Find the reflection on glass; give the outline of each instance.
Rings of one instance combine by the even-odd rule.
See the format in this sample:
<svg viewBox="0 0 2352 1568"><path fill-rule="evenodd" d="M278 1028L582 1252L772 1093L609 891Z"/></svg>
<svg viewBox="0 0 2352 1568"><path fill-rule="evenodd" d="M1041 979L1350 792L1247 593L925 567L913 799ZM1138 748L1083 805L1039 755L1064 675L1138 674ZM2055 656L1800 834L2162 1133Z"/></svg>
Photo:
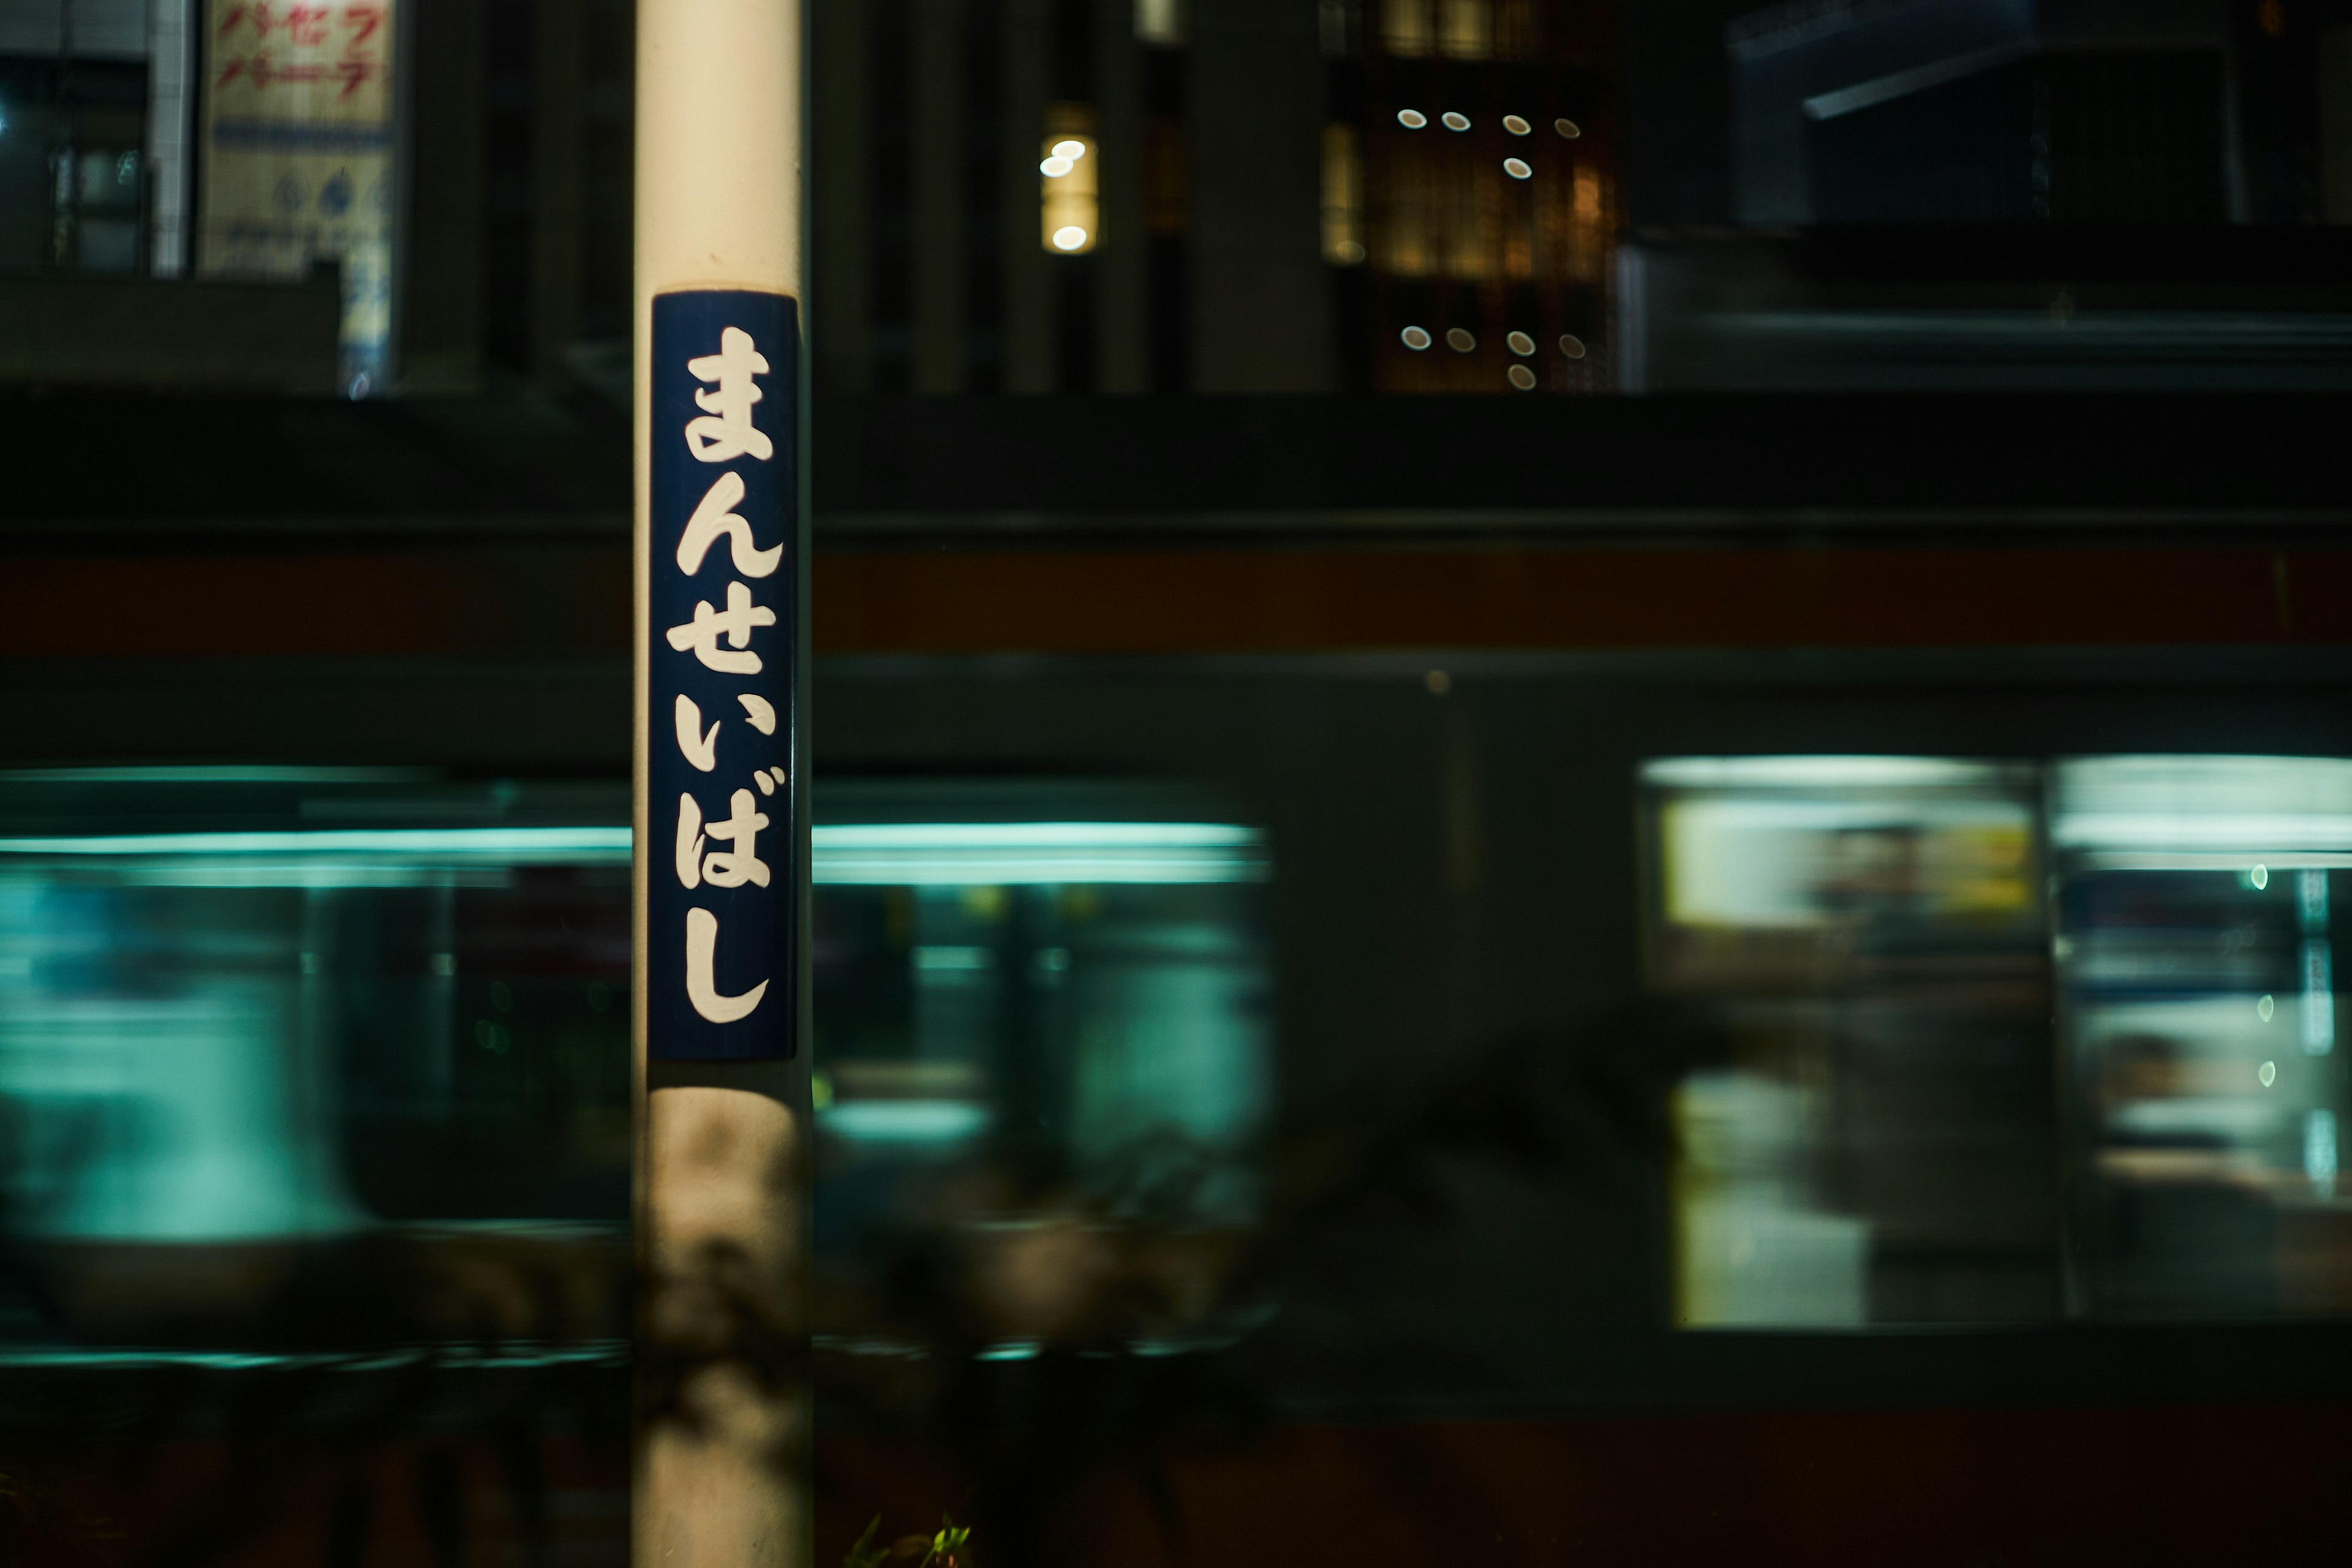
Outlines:
<svg viewBox="0 0 2352 1568"><path fill-rule="evenodd" d="M1770 6L1736 20L1727 43L1736 105L1738 217L1754 225L1870 222L2218 221L2226 216L2231 26L2226 8L2126 8L2093 16L2063 7L1933 3L1894 5Z"/></svg>
<svg viewBox="0 0 2352 1568"><path fill-rule="evenodd" d="M15 1115L18 1144L10 1190L12 1225L24 1236L202 1242L339 1234L360 1220L332 1136L327 1085L332 1068L316 1018L321 981L316 950L329 895L295 889L155 887L119 875L29 874L16 868L0 886L0 1088Z"/></svg>
<svg viewBox="0 0 2352 1568"><path fill-rule="evenodd" d="M2105 1317L2248 1316L2346 1310L2352 1297L2352 1207L2336 1199L2336 1127L2347 1099L2336 1039L2331 921L2334 872L2352 863L2352 763L2310 759L2148 756L2074 761L2055 771L2052 839L2062 878L2057 936L2074 1141L2080 1293L2084 1309Z"/></svg>
<svg viewBox="0 0 2352 1568"><path fill-rule="evenodd" d="M832 1289L828 1328L870 1334L940 1301L903 1298L907 1259L945 1249L961 1260L934 1282L1004 1344L1197 1328L1174 1303L1213 1295L1213 1260L1256 1215L1255 1149L1270 1104L1268 977L1260 910L1268 862L1255 831L1215 821L1064 816L1076 802L1047 793L990 796L982 814L953 822L904 820L919 801L882 795L877 815L819 826L814 940L820 1160L816 1247ZM841 815L859 803L837 793L825 809Z"/></svg>
<svg viewBox="0 0 2352 1568"><path fill-rule="evenodd" d="M2056 1308L2048 1189L2048 1050L2032 769L1926 758L1831 756L1672 759L1649 763L1643 775L1651 855L1648 963L1653 988L1695 1011L1708 1047L1672 1099L1677 1320L1687 1325L1825 1325L2040 1318Z"/></svg>
<svg viewBox="0 0 2352 1568"><path fill-rule="evenodd" d="M1679 1086L1672 1109L1680 1158L1675 1192L1677 1227L1677 1321L1692 1326L1853 1326L1869 1321L1866 1277L1871 1227L1863 1217L1825 1209L1810 1174L1823 1131L1819 1095L1805 1088L1755 1071L1725 1070L1693 1074Z"/></svg>
<svg viewBox="0 0 2352 1568"><path fill-rule="evenodd" d="M628 833L618 792L452 788L401 774L347 770L245 769L21 774L0 781L0 1217L24 1296L7 1306L22 1334L108 1341L609 1336L622 1332L628 1169Z"/></svg>
<svg viewBox="0 0 2352 1568"><path fill-rule="evenodd" d="M1686 759L1653 763L1643 773L1652 845L1650 971L1656 989L1698 1007L1712 1044L1673 1097L1677 1299L1685 1323L1788 1325L2052 1316L2212 1321L2352 1310L2352 1203L2339 1193L2340 1127L2351 1101L2339 1053L2333 951L2339 871L2352 865L2352 761L2174 755L2080 759L2045 766L1843 757Z"/></svg>
<svg viewBox="0 0 2352 1568"><path fill-rule="evenodd" d="M0 1327L21 1337L150 1342L335 1335L563 1337L623 1333L629 1153L629 856L619 790L454 788L415 778L321 770L175 770L0 779ZM877 795L883 809L813 831L821 1255L854 1283L926 1246L955 1249L971 1304L1006 1342L1066 1333L1177 1331L1213 1297L1217 1263L1257 1214L1256 1151L1271 1098L1264 841L1251 827L1082 791L995 795L916 788ZM1102 1320L1104 1292L1129 1300L1159 1305Z"/></svg>

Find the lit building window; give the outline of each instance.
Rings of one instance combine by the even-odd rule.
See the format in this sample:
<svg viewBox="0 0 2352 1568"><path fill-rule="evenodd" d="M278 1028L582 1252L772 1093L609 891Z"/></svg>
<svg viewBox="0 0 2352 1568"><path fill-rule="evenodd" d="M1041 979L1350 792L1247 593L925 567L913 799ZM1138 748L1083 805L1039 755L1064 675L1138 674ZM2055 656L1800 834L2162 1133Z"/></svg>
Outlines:
<svg viewBox="0 0 2352 1568"><path fill-rule="evenodd" d="M1601 180L1598 173L1589 169L1579 169L1574 179L1574 212L1578 220L1587 224L1599 222L1602 216L1603 195Z"/></svg>
<svg viewBox="0 0 2352 1568"><path fill-rule="evenodd" d="M1491 0L1439 0L1441 52L1448 57L1462 59L1484 59L1494 53L1494 19Z"/></svg>
<svg viewBox="0 0 2352 1568"><path fill-rule="evenodd" d="M1367 255L1363 241L1363 195L1362 163L1356 129L1346 124L1329 124L1325 127L1322 190L1322 247L1325 260L1335 265L1352 266L1362 264Z"/></svg>
<svg viewBox="0 0 2352 1568"><path fill-rule="evenodd" d="M1433 30L1431 18L1432 0L1382 0L1381 20L1381 37L1385 51L1392 56L1420 57L1431 54Z"/></svg>
<svg viewBox="0 0 2352 1568"><path fill-rule="evenodd" d="M1388 54L1419 58L1435 54L1457 59L1485 59L1495 53L1495 16L1492 0L1385 0L1381 16L1381 38Z"/></svg>
<svg viewBox="0 0 2352 1568"><path fill-rule="evenodd" d="M1134 10L1134 26L1137 37L1147 45L1163 47L1181 47L1184 41L1184 19L1182 0L1136 0Z"/></svg>
<svg viewBox="0 0 2352 1568"><path fill-rule="evenodd" d="M1349 331L1360 317L1373 352L1362 364L1367 383L1383 392L1591 393L1609 384L1607 345L1596 339L1589 353L1573 333L1606 318L1621 214L1612 146L1558 110L1575 103L1580 116L1605 113L1606 99L1595 99L1587 60L1607 54L1606 30L1583 0L1360 0L1365 52L1397 62L1339 65L1353 129L1357 186L1351 202L1341 195L1345 143L1327 130L1323 170L1323 253L1329 265L1352 264L1354 240L1370 278L1360 291L1334 278ZM1480 290L1475 347L1458 349L1446 338L1460 289ZM1518 342L1490 314L1498 290L1519 330ZM1554 357L1551 344L1576 340L1579 350ZM1441 321L1407 332L1415 316Z"/></svg>
<svg viewBox="0 0 2352 1568"><path fill-rule="evenodd" d="M1091 132L1091 116L1084 110L1065 105L1049 116L1047 132L1041 144L1041 238L1045 250L1059 255L1075 255L1093 251L1099 240L1100 214L1097 148Z"/></svg>
<svg viewBox="0 0 2352 1568"><path fill-rule="evenodd" d="M1433 182L1423 150L1408 145L1386 157L1375 205L1376 215L1369 247L1379 252L1381 268L1401 277L1414 278L1427 275L1432 269L1431 227L1434 216Z"/></svg>
<svg viewBox="0 0 2352 1568"><path fill-rule="evenodd" d="M1319 39L1323 54L1331 58L1349 58L1362 53L1362 12L1365 0L1320 0L1318 6Z"/></svg>

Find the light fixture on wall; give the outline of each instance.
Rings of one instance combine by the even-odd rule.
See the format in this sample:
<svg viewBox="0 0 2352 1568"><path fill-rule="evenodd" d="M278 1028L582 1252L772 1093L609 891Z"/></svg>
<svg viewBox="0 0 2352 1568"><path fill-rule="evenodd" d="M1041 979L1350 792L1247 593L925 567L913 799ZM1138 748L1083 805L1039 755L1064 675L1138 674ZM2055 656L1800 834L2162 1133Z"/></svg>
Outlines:
<svg viewBox="0 0 2352 1568"><path fill-rule="evenodd" d="M1100 239L1099 158L1090 110L1076 105L1059 105L1049 112L1041 149L1041 237L1045 249L1055 255L1079 255L1094 250Z"/></svg>

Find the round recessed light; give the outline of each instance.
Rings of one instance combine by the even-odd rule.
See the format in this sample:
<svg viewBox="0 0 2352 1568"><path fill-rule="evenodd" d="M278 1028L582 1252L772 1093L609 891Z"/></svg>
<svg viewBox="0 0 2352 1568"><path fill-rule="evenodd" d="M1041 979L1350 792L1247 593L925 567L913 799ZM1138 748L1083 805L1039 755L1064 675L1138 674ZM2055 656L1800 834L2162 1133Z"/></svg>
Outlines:
<svg viewBox="0 0 2352 1568"><path fill-rule="evenodd" d="M1049 178L1058 178L1070 174L1074 165L1068 158L1057 154L1045 159L1040 163L1041 174Z"/></svg>
<svg viewBox="0 0 2352 1568"><path fill-rule="evenodd" d="M1507 377L1513 387L1523 392L1535 391L1538 381L1534 372L1527 365L1515 363L1508 367Z"/></svg>
<svg viewBox="0 0 2352 1568"><path fill-rule="evenodd" d="M1087 230L1077 226L1070 226L1057 229L1052 237L1052 241L1056 248L1065 252L1075 252L1085 247L1089 237Z"/></svg>
<svg viewBox="0 0 2352 1568"><path fill-rule="evenodd" d="M1536 351L1536 342L1528 333L1519 331L1511 331L1507 337L1507 342L1512 353L1521 356L1532 356Z"/></svg>
<svg viewBox="0 0 2352 1568"><path fill-rule="evenodd" d="M1421 326L1405 326L1401 334L1401 340L1409 350L1419 352L1428 349L1433 341L1430 333Z"/></svg>
<svg viewBox="0 0 2352 1568"><path fill-rule="evenodd" d="M1400 124L1410 130L1416 130L1426 127L1429 119L1423 112L1412 109L1405 109L1399 111L1397 118Z"/></svg>
<svg viewBox="0 0 2352 1568"><path fill-rule="evenodd" d="M1528 163L1518 158L1513 157L1505 159L1503 165L1506 173L1515 179L1525 180L1531 176L1532 170Z"/></svg>
<svg viewBox="0 0 2352 1568"><path fill-rule="evenodd" d="M1580 138L1582 132L1576 121L1562 116L1554 121L1554 129L1559 136L1565 139L1575 140Z"/></svg>
<svg viewBox="0 0 2352 1568"><path fill-rule="evenodd" d="M1447 344L1457 353L1469 353L1475 350L1476 343L1475 336L1467 330L1458 327L1447 331L1446 337Z"/></svg>
<svg viewBox="0 0 2352 1568"><path fill-rule="evenodd" d="M1503 117L1501 123L1507 132L1516 136L1526 136L1531 133L1532 127L1529 121L1517 114L1507 114Z"/></svg>
<svg viewBox="0 0 2352 1568"><path fill-rule="evenodd" d="M1465 132L1470 128L1471 122L1467 117L1456 111L1445 111L1441 117L1441 121L1447 129L1456 132Z"/></svg>
<svg viewBox="0 0 2352 1568"><path fill-rule="evenodd" d="M1586 357L1587 348L1582 340L1574 334L1562 334L1559 341L1559 351L1567 357L1572 360L1580 360Z"/></svg>

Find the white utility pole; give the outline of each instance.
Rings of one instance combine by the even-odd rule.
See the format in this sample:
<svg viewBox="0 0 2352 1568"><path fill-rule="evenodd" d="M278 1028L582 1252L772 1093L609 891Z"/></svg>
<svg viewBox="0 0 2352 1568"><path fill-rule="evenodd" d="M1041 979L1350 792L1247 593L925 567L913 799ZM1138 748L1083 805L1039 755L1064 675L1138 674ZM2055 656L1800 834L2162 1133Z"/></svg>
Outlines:
<svg viewBox="0 0 2352 1568"><path fill-rule="evenodd" d="M635 890L634 1016L637 1068L638 1423L633 1523L636 1563L681 1568L804 1568L812 1557L804 1283L810 1149L805 1047L808 856L804 724L807 666L803 157L802 0L639 0L637 32L635 206Z"/></svg>

